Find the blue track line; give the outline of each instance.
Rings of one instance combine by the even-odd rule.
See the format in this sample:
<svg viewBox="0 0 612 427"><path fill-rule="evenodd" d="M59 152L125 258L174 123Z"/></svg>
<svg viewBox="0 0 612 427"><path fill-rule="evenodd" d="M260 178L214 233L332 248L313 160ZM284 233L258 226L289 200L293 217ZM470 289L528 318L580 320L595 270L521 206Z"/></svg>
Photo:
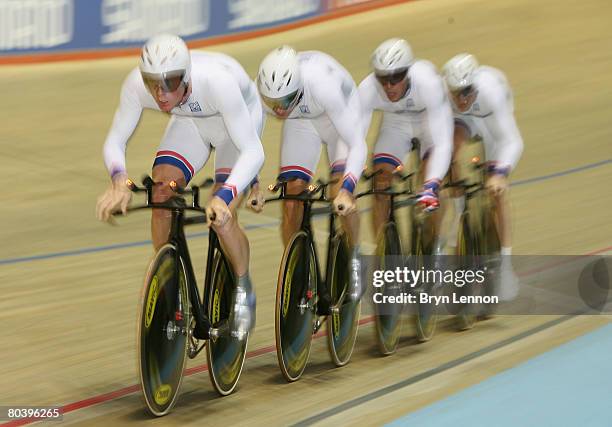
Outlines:
<svg viewBox="0 0 612 427"><path fill-rule="evenodd" d="M149 240L140 241L111 245L80 249L76 250L45 254L27 257L11 258L0 260L0 265L13 264L39 260L55 258L72 256L121 249L151 245L153 241ZM244 228L247 230L262 228L267 228L280 225L280 221L276 221L267 223L246 225ZM192 238L207 237L209 233L206 231L197 233L189 234L186 236L188 239Z"/></svg>
<svg viewBox="0 0 612 427"><path fill-rule="evenodd" d="M596 168L604 165L612 163L612 159L608 159L606 160L563 171L547 175L515 181L510 186L518 186L546 180L575 173L590 169Z"/></svg>
<svg viewBox="0 0 612 427"><path fill-rule="evenodd" d="M120 244L80 249L76 250L52 253L23 257L0 259L0 265L4 265L21 263L40 260L72 256L113 250L150 245L150 240L139 241ZM529 178L513 182L511 186L517 186L534 183L559 177L606 165L612 163L612 159L608 159L603 161L597 162L555 173L538 177ZM278 226L281 221L276 221L267 223L248 225L244 227L247 230L262 228L268 228ZM188 238L208 237L208 232L202 232L187 235Z"/></svg>

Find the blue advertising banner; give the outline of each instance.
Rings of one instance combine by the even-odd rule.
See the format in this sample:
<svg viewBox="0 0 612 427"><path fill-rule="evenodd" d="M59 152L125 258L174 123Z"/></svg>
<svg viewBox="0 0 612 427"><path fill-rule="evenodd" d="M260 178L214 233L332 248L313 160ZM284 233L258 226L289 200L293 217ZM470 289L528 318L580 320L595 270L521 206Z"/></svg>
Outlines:
<svg viewBox="0 0 612 427"><path fill-rule="evenodd" d="M271 27L316 16L325 12L328 6L326 0L0 0L0 56L43 53L85 51L137 47L145 40L155 34L166 32L178 34L187 40L201 39Z"/></svg>

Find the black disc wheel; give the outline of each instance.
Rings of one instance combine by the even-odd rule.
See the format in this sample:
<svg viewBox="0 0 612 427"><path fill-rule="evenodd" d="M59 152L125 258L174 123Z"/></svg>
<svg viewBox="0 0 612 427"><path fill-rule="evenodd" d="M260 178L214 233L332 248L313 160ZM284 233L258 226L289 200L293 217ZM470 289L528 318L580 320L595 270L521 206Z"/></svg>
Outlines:
<svg viewBox="0 0 612 427"><path fill-rule="evenodd" d="M343 366L348 363L353 351L357 336L361 301L352 301L345 295L348 291L350 272L350 255L347 240L344 234L339 234L332 240L328 258L331 262L327 272L328 288L330 293L332 306L336 306L339 310L333 310L327 321L328 343L329 352L333 362L337 366Z"/></svg>
<svg viewBox="0 0 612 427"><path fill-rule="evenodd" d="M160 416L167 414L175 404L181 384L187 356L188 338L188 327L190 323L190 314L187 281L184 264L178 256L175 246L167 243L157 252L150 265L146 276L143 290L137 339L139 376L146 406L153 415Z"/></svg>
<svg viewBox="0 0 612 427"><path fill-rule="evenodd" d="M280 369L286 380L290 382L298 380L303 373L309 358L315 321L316 321L314 302L316 295L318 277L315 252L308 234L304 231L299 231L292 238L286 248L280 266L278 278L275 311L275 331L277 355Z"/></svg>
<svg viewBox="0 0 612 427"><path fill-rule="evenodd" d="M400 336L401 330L401 315L403 305L393 302L387 302L394 300L402 294L403 287L400 283L395 282L391 283L384 283L381 287L376 288L374 292L379 294L374 296L375 320L375 329L376 337L380 350L383 355L389 355L396 351ZM397 267L401 267L402 259L402 248L397 226L395 222L388 222L384 226L380 233L376 250L377 261L376 268L382 271L393 271Z"/></svg>
<svg viewBox="0 0 612 427"><path fill-rule="evenodd" d="M439 287L434 283L425 282L417 284L415 288L417 295L415 326L417 338L420 342L425 342L431 340L435 332L438 318L435 304L429 297L439 294ZM434 236L432 220L430 216L426 216L422 218L413 218L412 239L412 250L410 260L411 269L417 271L431 266L425 264L432 264L434 260L433 256ZM425 301L421 299L421 293L428 297Z"/></svg>
<svg viewBox="0 0 612 427"><path fill-rule="evenodd" d="M228 331L215 339L210 339L207 345L207 358L209 375L214 387L218 393L224 396L233 392L241 375L245 359L248 340L248 335L242 339L234 338L229 332L228 322L232 303L232 293L235 287L235 279L228 261L220 250L217 250L213 259L213 265L208 298L208 317L213 328L220 328Z"/></svg>
<svg viewBox="0 0 612 427"><path fill-rule="evenodd" d="M460 268L466 270L472 270L477 269L479 240L477 235L471 230L469 215L464 213L461 218L458 240L457 253ZM457 308L457 325L460 330L467 330L472 329L477 319L477 313L474 305L466 303L460 303ZM465 285L460 288L454 288L454 290L460 297L469 297L475 294L475 287L479 285Z"/></svg>
<svg viewBox="0 0 612 427"><path fill-rule="evenodd" d="M498 232L494 218L494 213L492 212L487 215L487 222L485 230L485 239L483 239L486 246L484 249L486 270L484 287L482 293L487 296L498 296L501 290L500 281L501 276L500 272L502 259L501 252L501 246ZM492 318L495 313L497 306L496 304L483 304L479 313L479 318L486 319Z"/></svg>

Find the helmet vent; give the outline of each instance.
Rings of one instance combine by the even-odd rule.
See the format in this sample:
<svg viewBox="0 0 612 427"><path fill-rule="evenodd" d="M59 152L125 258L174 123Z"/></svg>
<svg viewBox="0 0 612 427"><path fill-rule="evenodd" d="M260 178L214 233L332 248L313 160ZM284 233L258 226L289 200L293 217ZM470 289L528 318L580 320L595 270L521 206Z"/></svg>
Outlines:
<svg viewBox="0 0 612 427"><path fill-rule="evenodd" d="M400 60L402 56L402 53L400 52L395 52L395 54L391 57L389 61L389 65L393 65L394 64Z"/></svg>
<svg viewBox="0 0 612 427"><path fill-rule="evenodd" d="M272 82L276 81L275 80L275 76L276 72L274 70L272 73L271 79L272 77Z"/></svg>
<svg viewBox="0 0 612 427"><path fill-rule="evenodd" d="M289 86L289 85L291 81L292 76L290 75L287 81L286 85Z"/></svg>

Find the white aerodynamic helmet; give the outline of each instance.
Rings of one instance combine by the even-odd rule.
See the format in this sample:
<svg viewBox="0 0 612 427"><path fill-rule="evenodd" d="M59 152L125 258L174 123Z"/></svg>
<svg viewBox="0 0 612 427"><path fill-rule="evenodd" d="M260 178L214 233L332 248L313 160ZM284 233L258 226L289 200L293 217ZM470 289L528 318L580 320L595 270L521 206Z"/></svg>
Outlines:
<svg viewBox="0 0 612 427"><path fill-rule="evenodd" d="M472 85L474 73L479 65L476 59L472 54L463 53L455 56L448 61L444 66L442 70L444 78L450 90L454 91L463 89Z"/></svg>
<svg viewBox="0 0 612 427"><path fill-rule="evenodd" d="M372 66L377 75L384 75L393 74L405 71L411 66L414 61L414 57L410 46L406 40L398 38L393 38L385 41L377 47L372 56L371 61Z"/></svg>
<svg viewBox="0 0 612 427"><path fill-rule="evenodd" d="M149 90L160 85L164 91L173 91L177 89L181 83L187 85L190 79L191 65L191 58L189 50L185 42L179 37L175 35L163 34L152 37L146 42L142 49L140 64L140 69L143 79Z"/></svg>
<svg viewBox="0 0 612 427"><path fill-rule="evenodd" d="M286 110L293 108L299 100L303 87L299 64L298 55L294 49L288 46L282 46L270 52L263 60L259 68L257 83L260 94L263 100L271 109L279 108Z"/></svg>

